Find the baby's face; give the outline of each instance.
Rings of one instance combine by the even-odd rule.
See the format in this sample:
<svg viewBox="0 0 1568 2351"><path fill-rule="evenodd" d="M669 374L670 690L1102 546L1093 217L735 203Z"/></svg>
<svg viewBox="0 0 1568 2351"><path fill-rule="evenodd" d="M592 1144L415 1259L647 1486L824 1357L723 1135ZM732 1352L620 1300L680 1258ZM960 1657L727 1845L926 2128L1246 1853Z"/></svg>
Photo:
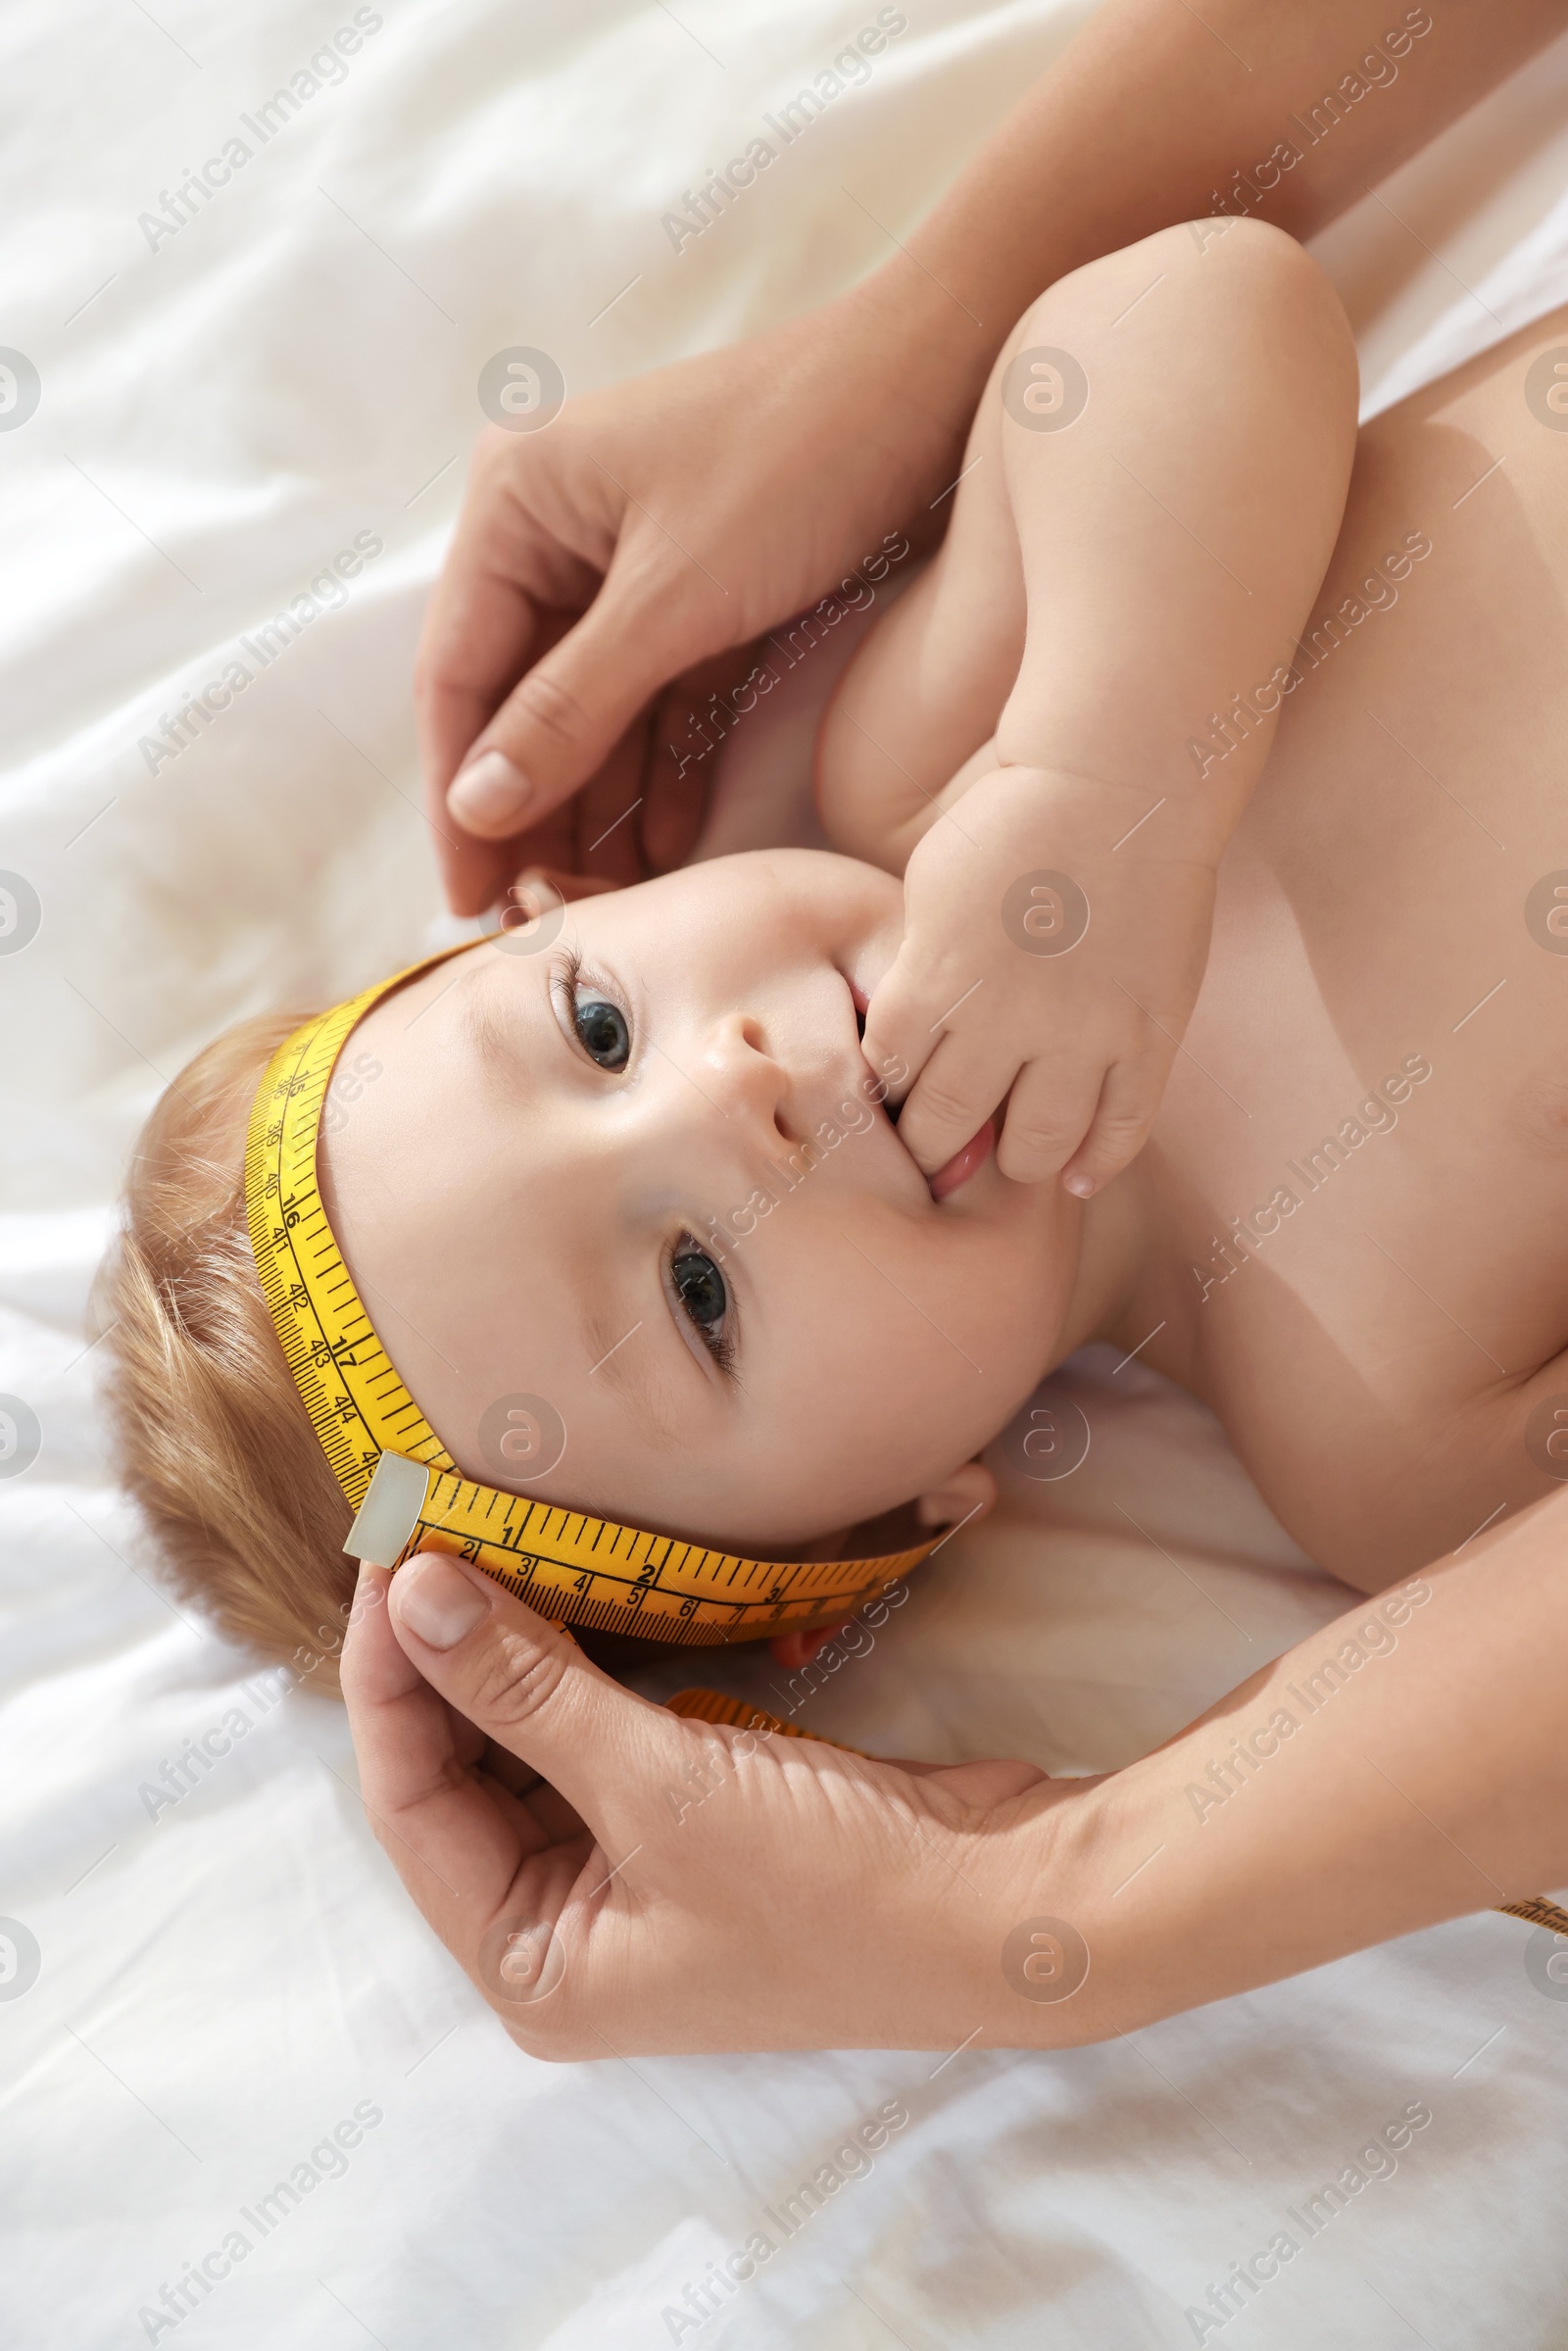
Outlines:
<svg viewBox="0 0 1568 2351"><path fill-rule="evenodd" d="M901 1142L859 1050L857 1010L895 957L902 922L902 889L886 874L838 857L793 850L726 858L569 906L560 936L531 953L485 945L439 966L373 1008L348 1041L339 1068L341 1116L324 1121L319 1169L331 1222L371 1319L412 1395L466 1474L606 1516L752 1551L795 1546L933 1490L995 1434L1040 1377L1064 1313L1076 1259L1076 1206L1056 1186L1008 1183L990 1156L940 1201ZM529 1454L528 1418L508 1426L505 1398L542 1398L545 1455Z"/></svg>

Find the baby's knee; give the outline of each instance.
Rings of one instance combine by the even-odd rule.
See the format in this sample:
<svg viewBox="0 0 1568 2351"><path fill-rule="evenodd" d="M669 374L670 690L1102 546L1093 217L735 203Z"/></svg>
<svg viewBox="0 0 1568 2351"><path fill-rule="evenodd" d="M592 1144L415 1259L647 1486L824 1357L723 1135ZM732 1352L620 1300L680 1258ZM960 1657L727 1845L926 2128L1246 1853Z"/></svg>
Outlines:
<svg viewBox="0 0 1568 2351"><path fill-rule="evenodd" d="M1173 296L1190 313L1239 307L1266 332L1293 316L1321 321L1346 357L1353 358L1353 340L1339 295L1319 266L1293 235L1267 222L1238 216L1215 216L1173 223L1131 245L1101 256L1054 281L1023 312L1005 345L1002 364L1031 345L1088 340L1104 349L1123 323L1139 316L1148 297L1162 296L1140 320L1157 333L1168 329Z"/></svg>
<svg viewBox="0 0 1568 2351"><path fill-rule="evenodd" d="M1173 267L1180 270L1198 296L1245 305L1263 327L1294 317L1325 321L1347 354L1353 353L1353 337L1341 298L1323 269L1297 238L1280 228L1257 219L1218 216L1187 220L1161 232L1150 245L1162 245Z"/></svg>

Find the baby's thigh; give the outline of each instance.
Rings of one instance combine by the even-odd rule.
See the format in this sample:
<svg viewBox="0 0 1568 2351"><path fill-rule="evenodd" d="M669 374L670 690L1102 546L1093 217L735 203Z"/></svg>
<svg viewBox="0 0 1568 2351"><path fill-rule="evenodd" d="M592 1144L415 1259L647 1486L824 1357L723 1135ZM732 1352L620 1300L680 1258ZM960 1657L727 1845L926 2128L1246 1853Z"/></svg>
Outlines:
<svg viewBox="0 0 1568 2351"><path fill-rule="evenodd" d="M1433 667L1448 653L1469 652L1467 687L1472 708L1481 694L1489 707L1487 728L1493 744L1509 692L1531 693L1535 727L1548 707L1568 711L1568 307L1564 305L1376 422L1394 445L1425 443L1409 457L1433 497L1434 582Z"/></svg>
<svg viewBox="0 0 1568 2351"><path fill-rule="evenodd" d="M1454 791L1473 780L1487 797L1527 788L1543 742L1561 743L1568 710L1568 312L1565 307L1375 418L1362 430L1340 540L1300 648L1299 686L1286 706L1291 722L1370 734L1381 759L1390 749L1389 727Z"/></svg>

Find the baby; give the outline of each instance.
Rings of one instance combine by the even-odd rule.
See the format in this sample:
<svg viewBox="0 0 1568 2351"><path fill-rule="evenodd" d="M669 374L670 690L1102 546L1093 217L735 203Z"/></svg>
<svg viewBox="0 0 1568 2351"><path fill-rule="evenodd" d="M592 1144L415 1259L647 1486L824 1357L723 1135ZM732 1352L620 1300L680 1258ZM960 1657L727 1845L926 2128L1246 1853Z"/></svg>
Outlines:
<svg viewBox="0 0 1568 2351"><path fill-rule="evenodd" d="M1539 425L1522 390L1564 318L1530 329L1354 436L1354 361L1338 302L1298 246L1252 223L1170 229L1057 283L1019 325L981 406L945 547L843 676L818 736L818 805L842 855L789 849L722 858L598 898L426 968L373 1004L344 1042L316 1164L330 1230L395 1371L464 1474L506 1487L484 1425L499 1398L541 1400L561 1441L528 1495L764 1560L890 1549L889 1512L954 1525L991 1497L981 1451L1048 1369L1093 1339L1152 1363L1211 1403L1273 1510L1324 1567L1370 1592L1454 1546L1565 1475L1568 1310L1559 1195L1568 1130L1568 1037L1556 914L1568 854L1554 752L1563 731L1564 443ZM111 1285L125 1467L179 1578L234 1635L275 1655L316 1658L352 1587L347 1505L278 1347L248 1239L243 1147L253 1095L293 1015L230 1031L170 1090L142 1141Z"/></svg>

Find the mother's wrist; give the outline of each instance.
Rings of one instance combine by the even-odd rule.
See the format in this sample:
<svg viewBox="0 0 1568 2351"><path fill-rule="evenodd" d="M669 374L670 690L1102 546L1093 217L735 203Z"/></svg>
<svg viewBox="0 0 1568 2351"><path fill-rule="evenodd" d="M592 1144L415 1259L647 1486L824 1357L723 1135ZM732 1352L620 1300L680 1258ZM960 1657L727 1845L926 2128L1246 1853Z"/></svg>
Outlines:
<svg viewBox="0 0 1568 2351"><path fill-rule="evenodd" d="M936 470L952 457L961 465L963 446L1002 336L991 333L901 252L831 304L823 317L836 313L842 328L859 349L867 375L881 387L884 408L869 422L881 436L900 424L912 425L942 451ZM936 517L944 526L949 515L944 508ZM946 476L931 494L947 488Z"/></svg>
<svg viewBox="0 0 1568 2351"><path fill-rule="evenodd" d="M1126 1982L1115 1904L1117 1886L1137 1862L1124 1863L1141 1831L1128 1817L1118 1774L1099 1779L1051 1781L1020 1802L1017 1819L991 1847L996 1876L987 1909L983 1949L977 1937L975 1967L990 2018L986 2038L996 2045L1061 2047L1089 2044L1140 2021L1135 1988Z"/></svg>

